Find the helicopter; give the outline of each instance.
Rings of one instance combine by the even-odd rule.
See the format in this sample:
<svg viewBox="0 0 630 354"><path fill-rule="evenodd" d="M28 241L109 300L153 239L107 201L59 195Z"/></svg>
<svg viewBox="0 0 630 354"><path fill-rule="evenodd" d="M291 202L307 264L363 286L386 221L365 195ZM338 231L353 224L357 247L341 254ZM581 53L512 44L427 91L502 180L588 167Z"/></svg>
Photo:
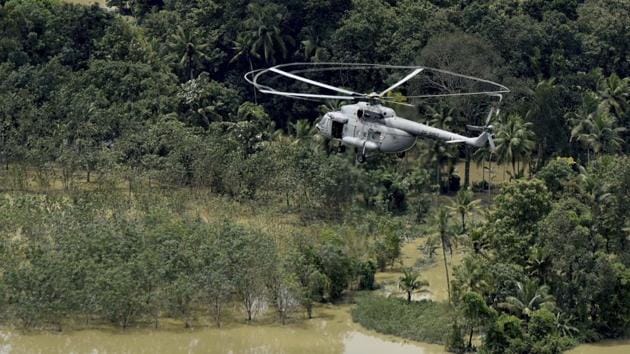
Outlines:
<svg viewBox="0 0 630 354"><path fill-rule="evenodd" d="M490 119L499 113L498 104L502 99L502 94L509 92L507 87L491 81L438 69L420 66L398 66L375 64L311 63L291 63L252 71L245 74L245 79L261 93L277 95L290 98L310 100L335 100L350 101L355 103L342 105L339 110L326 113L315 126L318 132L325 137L339 142L344 146L355 147L357 163L363 163L367 160L368 154L373 152L394 153L401 157L414 146L419 137L443 140L448 144L462 143L478 148L489 144L491 151L495 150ZM499 99L491 106L484 126L467 125L468 130L481 132L477 137L469 137L413 121L399 116L394 109L385 105L418 106L400 101L401 95L394 99L387 95L419 75L429 72L470 80L492 86L489 90L453 93L436 93L401 97L408 100L421 98L483 95ZM407 75L380 92L360 93L297 75L307 72L320 72L344 69L396 69L410 71ZM334 94L323 94L280 91L258 81L265 73L301 82L316 87L334 91ZM286 70L296 66L317 66L312 69Z"/></svg>

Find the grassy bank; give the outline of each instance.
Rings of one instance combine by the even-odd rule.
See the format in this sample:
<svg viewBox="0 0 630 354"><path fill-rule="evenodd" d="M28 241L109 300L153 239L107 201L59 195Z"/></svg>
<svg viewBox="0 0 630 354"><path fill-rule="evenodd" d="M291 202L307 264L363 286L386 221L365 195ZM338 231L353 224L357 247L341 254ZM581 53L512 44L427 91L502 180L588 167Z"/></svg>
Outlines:
<svg viewBox="0 0 630 354"><path fill-rule="evenodd" d="M402 299L366 295L356 298L357 305L352 311L352 319L363 326L381 333L393 335L418 341L443 344L451 322L451 315L447 304L430 301L419 301L408 304Z"/></svg>

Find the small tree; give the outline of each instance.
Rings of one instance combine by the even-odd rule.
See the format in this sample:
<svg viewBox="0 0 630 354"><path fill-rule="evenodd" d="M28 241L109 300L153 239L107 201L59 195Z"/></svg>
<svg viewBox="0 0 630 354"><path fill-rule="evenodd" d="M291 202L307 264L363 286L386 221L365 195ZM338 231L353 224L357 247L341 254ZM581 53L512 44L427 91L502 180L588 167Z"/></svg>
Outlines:
<svg viewBox="0 0 630 354"><path fill-rule="evenodd" d="M467 348L472 351L474 350L472 346L472 337L475 328L490 320L496 316L496 311L488 307L481 295L475 292L468 292L461 298L460 309L468 324L469 330L469 339Z"/></svg>
<svg viewBox="0 0 630 354"><path fill-rule="evenodd" d="M399 286L402 290L406 292L407 296L407 302L411 303L412 294L417 291L422 291L422 288L430 284L426 281L419 278L419 273L410 268L403 269L403 276L400 277Z"/></svg>
<svg viewBox="0 0 630 354"><path fill-rule="evenodd" d="M466 216L470 214L474 211L475 206L479 204L480 200L474 198L473 192L469 189L462 189L457 193L456 198L452 200L452 204L449 207L450 210L460 215L461 219L462 233L466 233Z"/></svg>

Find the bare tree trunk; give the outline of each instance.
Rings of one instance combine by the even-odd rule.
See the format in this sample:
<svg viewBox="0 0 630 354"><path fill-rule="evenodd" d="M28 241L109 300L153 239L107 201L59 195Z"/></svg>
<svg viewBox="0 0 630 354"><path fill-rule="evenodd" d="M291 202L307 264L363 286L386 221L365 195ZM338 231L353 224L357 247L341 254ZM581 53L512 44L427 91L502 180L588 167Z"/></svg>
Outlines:
<svg viewBox="0 0 630 354"><path fill-rule="evenodd" d="M448 268L446 254L446 247L444 235L441 235L442 242L443 258L445 269L446 279L447 283L448 299L449 303L451 303L450 281Z"/></svg>
<svg viewBox="0 0 630 354"><path fill-rule="evenodd" d="M253 64L250 56L248 55L247 54L248 62L249 62L250 70L253 71ZM257 102L257 97L256 88L254 87L253 89L255 104L259 104Z"/></svg>
<svg viewBox="0 0 630 354"><path fill-rule="evenodd" d="M466 146L465 149L465 158L466 156L465 165L464 186L464 188L467 188L470 184L470 173L471 157L470 150L468 146Z"/></svg>

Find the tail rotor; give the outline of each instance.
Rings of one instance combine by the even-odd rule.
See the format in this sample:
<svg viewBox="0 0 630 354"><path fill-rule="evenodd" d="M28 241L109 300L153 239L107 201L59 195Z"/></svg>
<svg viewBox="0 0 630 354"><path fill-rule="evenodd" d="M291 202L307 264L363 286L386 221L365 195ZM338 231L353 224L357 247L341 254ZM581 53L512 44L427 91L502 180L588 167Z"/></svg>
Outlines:
<svg viewBox="0 0 630 354"><path fill-rule="evenodd" d="M491 152L496 152L496 146L493 139L494 135L493 134L494 126L490 124L491 121L494 116L499 116L500 110L498 107L498 103L500 103L502 99L502 95L498 94L499 101L491 107L486 120L484 126L467 125L467 129L471 131L481 132L482 133L480 137L485 135L485 138L487 138L487 142L489 143Z"/></svg>

